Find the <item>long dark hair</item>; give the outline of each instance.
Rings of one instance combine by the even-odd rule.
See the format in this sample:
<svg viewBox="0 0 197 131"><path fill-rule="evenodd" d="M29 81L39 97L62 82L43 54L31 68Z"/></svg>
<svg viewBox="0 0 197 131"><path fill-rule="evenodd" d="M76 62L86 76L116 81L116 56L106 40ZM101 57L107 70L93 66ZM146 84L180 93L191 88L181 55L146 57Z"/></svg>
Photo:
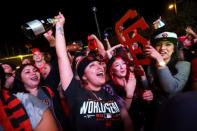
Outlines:
<svg viewBox="0 0 197 131"><path fill-rule="evenodd" d="M179 60L180 62L179 53L178 54L179 51L176 44L174 44L174 51L172 55L170 60L167 65L173 76L174 75L177 73L177 69L175 67L176 64Z"/></svg>
<svg viewBox="0 0 197 131"><path fill-rule="evenodd" d="M5 79L5 73L3 68L2 67L1 65L0 67L0 85L1 83L0 87L0 91L3 87L4 89Z"/></svg>
<svg viewBox="0 0 197 131"><path fill-rule="evenodd" d="M176 63L181 60L179 56L179 52L178 45L180 43L176 42L178 43L173 43L174 47L174 52L172 53L170 61L167 63L167 65L169 69L173 76L174 75L177 73L177 69L175 67ZM154 46L155 49L156 44L152 45Z"/></svg>
<svg viewBox="0 0 197 131"><path fill-rule="evenodd" d="M25 65L21 65L19 69L16 70L16 75L15 76L13 90L12 88L11 92L14 93L20 92L29 93L25 88L24 85L23 81L22 83L21 73L24 69L26 66L32 66L36 68L38 71L39 69L32 64L23 64Z"/></svg>

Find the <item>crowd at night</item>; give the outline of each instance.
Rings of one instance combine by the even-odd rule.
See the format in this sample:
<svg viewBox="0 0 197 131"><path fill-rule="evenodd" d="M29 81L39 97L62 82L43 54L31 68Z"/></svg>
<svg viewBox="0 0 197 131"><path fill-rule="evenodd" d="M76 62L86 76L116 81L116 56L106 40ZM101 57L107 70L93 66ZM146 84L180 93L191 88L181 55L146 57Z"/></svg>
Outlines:
<svg viewBox="0 0 197 131"><path fill-rule="evenodd" d="M51 1L46 0L42 1L37 0L25 2L19 1L14 5L8 0L1 5L0 13L2 18L1 20L0 59L0 131L16 131L20 130L27 131L116 131L197 131L197 103L197 18L196 9L197 2L193 0L163 0L159 1L153 0L148 1L138 0L110 0L106 1L100 0L65 1L61 0Z"/></svg>

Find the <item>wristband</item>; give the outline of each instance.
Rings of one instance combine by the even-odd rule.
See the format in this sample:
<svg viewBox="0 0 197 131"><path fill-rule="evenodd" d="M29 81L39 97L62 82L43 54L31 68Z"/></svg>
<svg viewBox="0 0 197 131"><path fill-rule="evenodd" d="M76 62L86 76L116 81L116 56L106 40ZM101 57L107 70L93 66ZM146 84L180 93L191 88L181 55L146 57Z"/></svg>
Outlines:
<svg viewBox="0 0 197 131"><path fill-rule="evenodd" d="M157 66L160 67L165 67L166 65L167 64L163 61L161 61L157 63Z"/></svg>
<svg viewBox="0 0 197 131"><path fill-rule="evenodd" d="M133 97L125 97L125 99L133 99Z"/></svg>

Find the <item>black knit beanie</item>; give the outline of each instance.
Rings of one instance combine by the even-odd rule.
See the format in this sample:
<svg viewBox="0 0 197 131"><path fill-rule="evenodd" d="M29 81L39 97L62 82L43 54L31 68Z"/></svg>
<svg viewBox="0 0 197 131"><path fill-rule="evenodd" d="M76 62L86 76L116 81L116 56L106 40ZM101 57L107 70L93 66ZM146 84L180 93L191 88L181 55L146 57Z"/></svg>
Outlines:
<svg viewBox="0 0 197 131"><path fill-rule="evenodd" d="M84 73L85 68L92 62L94 61L98 61L96 57L91 56L87 56L83 58L79 63L77 67L77 72L80 79L82 80L82 77Z"/></svg>

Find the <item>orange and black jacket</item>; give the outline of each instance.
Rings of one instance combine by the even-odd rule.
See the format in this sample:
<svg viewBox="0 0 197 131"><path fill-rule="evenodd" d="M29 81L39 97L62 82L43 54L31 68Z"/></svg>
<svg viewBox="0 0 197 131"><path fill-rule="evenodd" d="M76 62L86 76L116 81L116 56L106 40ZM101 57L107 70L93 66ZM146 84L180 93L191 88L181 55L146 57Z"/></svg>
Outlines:
<svg viewBox="0 0 197 131"><path fill-rule="evenodd" d="M2 127L4 131L32 131L32 128L30 120L26 111L20 100L15 96L10 94L8 90L3 89L0 93L0 113L1 111L0 120L0 124Z"/></svg>

